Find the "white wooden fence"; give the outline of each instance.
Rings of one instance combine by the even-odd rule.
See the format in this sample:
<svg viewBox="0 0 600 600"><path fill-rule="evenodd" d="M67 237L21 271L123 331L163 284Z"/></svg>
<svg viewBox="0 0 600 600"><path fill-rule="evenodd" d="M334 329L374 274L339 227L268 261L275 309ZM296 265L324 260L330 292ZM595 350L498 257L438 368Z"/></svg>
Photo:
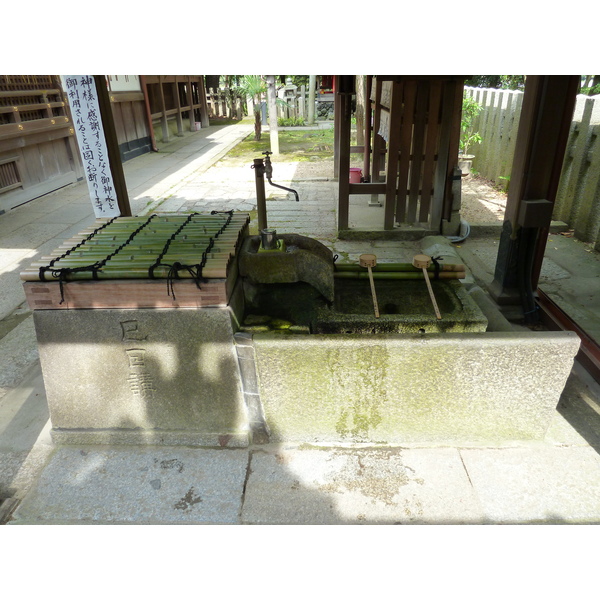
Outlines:
<svg viewBox="0 0 600 600"><path fill-rule="evenodd" d="M554 210L553 218L567 223L569 227L575 230L575 236L582 241L593 243L596 250L600 251L600 95L592 96L578 95ZM472 152L475 156L472 168L482 176L493 181L506 189L509 184L515 145L523 97L523 92L517 91L466 87L465 91L484 107L474 122L474 129L482 135L482 144L473 146Z"/></svg>

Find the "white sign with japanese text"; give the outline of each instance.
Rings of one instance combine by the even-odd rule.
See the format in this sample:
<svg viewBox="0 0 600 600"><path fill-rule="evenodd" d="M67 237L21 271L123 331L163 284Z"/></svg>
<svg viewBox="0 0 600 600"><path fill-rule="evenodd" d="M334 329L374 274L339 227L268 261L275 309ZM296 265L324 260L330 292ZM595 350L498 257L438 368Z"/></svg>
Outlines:
<svg viewBox="0 0 600 600"><path fill-rule="evenodd" d="M77 139L92 204L97 218L120 216L118 204L109 162L107 147L102 124L95 83L93 76L89 75L67 75L61 77L64 91L67 96L71 109Z"/></svg>

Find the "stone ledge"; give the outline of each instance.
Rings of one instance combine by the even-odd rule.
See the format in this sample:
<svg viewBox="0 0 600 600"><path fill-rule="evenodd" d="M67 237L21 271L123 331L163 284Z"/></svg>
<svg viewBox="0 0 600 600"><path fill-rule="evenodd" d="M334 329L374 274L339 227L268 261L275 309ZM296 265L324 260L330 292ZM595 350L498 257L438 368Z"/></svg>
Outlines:
<svg viewBox="0 0 600 600"><path fill-rule="evenodd" d="M411 335L299 335L287 338L266 334L254 335L261 398L272 441L318 443L364 442L394 444L411 443L502 443L508 440L542 440L550 424L580 344L579 338L572 332L500 332Z"/></svg>

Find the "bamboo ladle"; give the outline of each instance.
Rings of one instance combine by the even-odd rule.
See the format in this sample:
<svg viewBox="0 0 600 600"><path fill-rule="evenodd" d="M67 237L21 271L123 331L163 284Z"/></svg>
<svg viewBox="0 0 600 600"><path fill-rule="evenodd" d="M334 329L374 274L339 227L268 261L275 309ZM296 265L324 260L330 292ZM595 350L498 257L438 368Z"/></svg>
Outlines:
<svg viewBox="0 0 600 600"><path fill-rule="evenodd" d="M436 301L430 281L429 275L427 269L431 263L431 257L426 255L420 254L413 257L413 266L417 268L421 268L427 285L429 294L438 320L442 318Z"/></svg>
<svg viewBox="0 0 600 600"><path fill-rule="evenodd" d="M372 273L372 267L376 266L376 255L370 254L362 254L359 258L359 263L361 267L366 267L368 270L369 277L373 301L375 317L378 318L380 316L375 288L374 281Z"/></svg>

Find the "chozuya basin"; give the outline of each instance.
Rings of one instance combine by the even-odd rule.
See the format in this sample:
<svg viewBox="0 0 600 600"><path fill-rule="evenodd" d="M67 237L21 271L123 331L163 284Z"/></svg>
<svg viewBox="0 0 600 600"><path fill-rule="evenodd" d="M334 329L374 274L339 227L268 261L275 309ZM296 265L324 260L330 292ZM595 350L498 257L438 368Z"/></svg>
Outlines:
<svg viewBox="0 0 600 600"><path fill-rule="evenodd" d="M317 310L311 328L312 333L413 333L452 332L485 332L488 322L481 310L458 280L432 281L432 286L442 318L437 320L424 280L408 280L404 281L378 280L375 283L380 317L375 317L372 297L368 280L344 280L336 279L334 301L332 307L323 307Z"/></svg>

